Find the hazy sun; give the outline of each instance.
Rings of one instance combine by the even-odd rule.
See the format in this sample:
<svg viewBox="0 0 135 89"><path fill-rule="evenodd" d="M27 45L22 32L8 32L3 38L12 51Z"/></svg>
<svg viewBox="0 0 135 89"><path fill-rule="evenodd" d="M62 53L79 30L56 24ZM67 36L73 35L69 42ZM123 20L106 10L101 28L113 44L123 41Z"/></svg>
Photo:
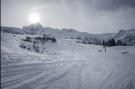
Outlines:
<svg viewBox="0 0 135 89"><path fill-rule="evenodd" d="M38 14L39 13L31 13L28 18L29 22L33 24L40 22L40 18Z"/></svg>

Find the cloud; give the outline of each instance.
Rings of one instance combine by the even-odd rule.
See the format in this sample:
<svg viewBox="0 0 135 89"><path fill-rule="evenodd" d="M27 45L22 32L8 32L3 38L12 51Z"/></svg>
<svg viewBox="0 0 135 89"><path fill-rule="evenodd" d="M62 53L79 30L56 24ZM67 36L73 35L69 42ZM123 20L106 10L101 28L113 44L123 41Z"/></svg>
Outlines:
<svg viewBox="0 0 135 89"><path fill-rule="evenodd" d="M41 24L42 24L45 26L50 26L56 28L71 28L76 29L79 31L84 31L92 33L101 33L112 32L116 32L120 29L125 29L134 28L135 26L135 0L2 0L2 24L6 25L15 26L22 26L28 24L26 19L28 14L32 12L36 12L40 13L42 20Z"/></svg>
<svg viewBox="0 0 135 89"><path fill-rule="evenodd" d="M122 8L135 8L135 0L77 0L79 1L75 0L75 2L80 2L88 7L89 7L99 10L107 10L105 11L109 10L108 11L112 10L116 10Z"/></svg>

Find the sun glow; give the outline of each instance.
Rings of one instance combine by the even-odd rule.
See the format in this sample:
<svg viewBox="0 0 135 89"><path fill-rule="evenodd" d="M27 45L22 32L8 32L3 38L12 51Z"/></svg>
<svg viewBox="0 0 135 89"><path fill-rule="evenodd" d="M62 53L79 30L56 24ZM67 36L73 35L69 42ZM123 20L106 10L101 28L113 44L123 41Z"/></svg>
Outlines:
<svg viewBox="0 0 135 89"><path fill-rule="evenodd" d="M31 13L28 18L29 22L33 24L41 22L40 21L40 15L39 17L38 13Z"/></svg>

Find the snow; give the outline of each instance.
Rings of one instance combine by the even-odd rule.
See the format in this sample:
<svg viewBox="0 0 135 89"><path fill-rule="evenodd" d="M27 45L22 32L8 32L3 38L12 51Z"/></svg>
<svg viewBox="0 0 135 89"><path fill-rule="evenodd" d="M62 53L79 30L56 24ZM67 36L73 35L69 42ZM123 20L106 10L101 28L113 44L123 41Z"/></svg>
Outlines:
<svg viewBox="0 0 135 89"><path fill-rule="evenodd" d="M131 29L124 30L120 30L120 31L116 33L112 33L98 34L92 34L85 32L79 32L73 29L65 29L67 28L60 29L48 27L44 27L39 23L35 24L32 24L27 26L23 26L23 28L9 27L2 26L1 29L2 32L10 33L15 34L20 34L39 35L48 34L55 37L55 38L60 39L67 39L71 38L74 39L78 38L82 39L79 41L86 41L86 43L90 43L89 42L93 44L99 44L104 41L108 41L110 39L114 38L116 42L119 40L124 44L128 45L129 46L135 46L135 28Z"/></svg>
<svg viewBox="0 0 135 89"><path fill-rule="evenodd" d="M72 39L58 39L57 43L52 44L48 43L46 44L46 48L44 53L43 54L32 51L25 50L19 47L22 38L23 38L27 35L19 35L7 33L2 33L1 36L1 88L4 89L135 89L135 69L134 71L135 65L135 46L119 46L107 48L107 52L105 53L104 51L100 52L97 50L103 50L103 47L98 45L90 45L86 44L86 45L80 43L76 43L76 41ZM121 52L125 52L128 51L128 53L124 54Z"/></svg>
<svg viewBox="0 0 135 89"><path fill-rule="evenodd" d="M35 24L32 24L27 26L23 26L23 28L7 27L3 26L1 27L1 31L4 32L16 34L24 34L37 35L50 34L51 36L55 36L54 37L59 39L72 38L76 39L77 38L81 38L83 40L85 38L89 39L91 43L95 43L95 41L97 42L101 41L102 43L102 40L107 40L112 38L116 35L114 33L102 34L92 34L85 32L79 32L73 29L69 29L63 28L64 29L59 29L48 27L44 27L39 23Z"/></svg>
<svg viewBox="0 0 135 89"><path fill-rule="evenodd" d="M121 30L116 34L114 38L116 39L114 40L121 40L121 42L125 43L130 46L134 46L133 45L135 46L135 29L131 29L127 30Z"/></svg>

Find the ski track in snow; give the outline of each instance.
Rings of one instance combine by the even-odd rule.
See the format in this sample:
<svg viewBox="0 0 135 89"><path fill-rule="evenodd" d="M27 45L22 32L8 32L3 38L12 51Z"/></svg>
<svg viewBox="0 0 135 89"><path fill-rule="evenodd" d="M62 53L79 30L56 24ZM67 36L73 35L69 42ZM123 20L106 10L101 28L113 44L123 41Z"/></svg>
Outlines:
<svg viewBox="0 0 135 89"><path fill-rule="evenodd" d="M135 53L135 47L127 49L129 48L127 46L126 50L131 50L130 54L127 54L123 55L119 53L124 50L122 49L108 48L106 53L102 52L102 53L97 51L103 47L91 45L85 45L76 43L68 42L68 41L63 44L60 42L61 46L61 50L60 48L61 53L53 54L54 53L40 54L38 57L38 54L34 55L29 53L19 53L18 51L13 53L7 51L3 49L2 51L1 64L1 88L4 89L135 89L135 70L132 68L135 68L135 59L134 61L135 55L132 53ZM11 46L11 50L16 48L12 47Z"/></svg>

